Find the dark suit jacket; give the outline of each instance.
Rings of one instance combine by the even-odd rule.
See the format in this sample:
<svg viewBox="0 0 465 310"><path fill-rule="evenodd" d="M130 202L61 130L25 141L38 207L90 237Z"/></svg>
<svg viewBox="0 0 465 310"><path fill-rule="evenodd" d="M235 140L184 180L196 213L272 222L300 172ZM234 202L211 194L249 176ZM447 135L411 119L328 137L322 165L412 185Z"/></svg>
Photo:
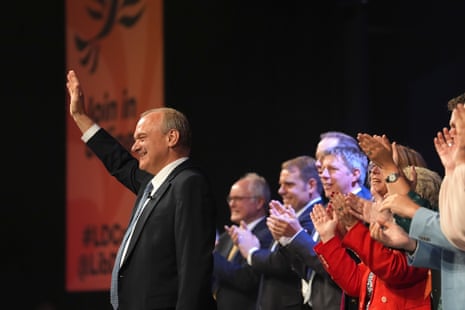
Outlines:
<svg viewBox="0 0 465 310"><path fill-rule="evenodd" d="M277 248L273 250L269 249L261 249L254 252L252 256L252 268L262 274L257 305L257 310L274 310L291 309L298 310L307 308L303 303L301 280L305 273L305 267L300 261L292 261L293 258L288 256L281 246L278 244ZM313 230L313 224L309 216L312 206L309 206L299 217L299 222L304 229Z"/></svg>
<svg viewBox="0 0 465 310"><path fill-rule="evenodd" d="M211 281L213 266L212 252L215 240L215 207L211 190L207 178L188 159L173 170L146 206L136 226L124 260L119 272L118 287L120 310L137 310L162 308L191 309L201 310L208 309L217 309L211 293ZM153 176L140 170L137 161L129 152L104 130L100 129L86 144L98 157L113 176L131 191L138 194L136 205L143 193L144 188Z"/></svg>
<svg viewBox="0 0 465 310"><path fill-rule="evenodd" d="M230 262L227 258L233 244L227 232L220 234L219 240L214 253L214 280L213 289L216 295L217 306L219 310L254 310L256 306L260 277L261 276L248 265L246 260L238 251ZM252 229L252 233L257 237L260 242L260 246L264 248L269 248L273 239L271 234L266 224L266 218L264 218Z"/></svg>
<svg viewBox="0 0 465 310"><path fill-rule="evenodd" d="M302 230L283 250L286 250L289 256L293 256L300 261L311 268L315 273L312 283L312 292L310 296L310 300L313 306L312 308L316 310L320 309L325 310L340 310L342 291L337 285L326 271L320 261L317 255L313 252L313 247L316 242L312 239L312 235Z"/></svg>

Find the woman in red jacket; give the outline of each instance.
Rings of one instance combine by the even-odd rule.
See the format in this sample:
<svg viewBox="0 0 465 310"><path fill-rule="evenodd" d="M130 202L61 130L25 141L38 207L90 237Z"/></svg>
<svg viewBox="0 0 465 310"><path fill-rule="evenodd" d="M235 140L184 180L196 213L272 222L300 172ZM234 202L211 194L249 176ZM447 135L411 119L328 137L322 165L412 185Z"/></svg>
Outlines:
<svg viewBox="0 0 465 310"><path fill-rule="evenodd" d="M328 210L321 205L315 206L311 214L312 221L320 235L320 241L314 249L328 272L336 283L349 295L359 297L359 309L427 309L431 309L429 277L429 269L409 266L404 251L385 247L379 242L371 238L369 228L362 222L351 215L342 207L336 203ZM353 250L359 257L361 262L357 264L347 253L346 248ZM343 223L346 229L345 235L341 236L337 227ZM347 225L349 217L352 217L352 225ZM339 223L338 218L345 219Z"/></svg>

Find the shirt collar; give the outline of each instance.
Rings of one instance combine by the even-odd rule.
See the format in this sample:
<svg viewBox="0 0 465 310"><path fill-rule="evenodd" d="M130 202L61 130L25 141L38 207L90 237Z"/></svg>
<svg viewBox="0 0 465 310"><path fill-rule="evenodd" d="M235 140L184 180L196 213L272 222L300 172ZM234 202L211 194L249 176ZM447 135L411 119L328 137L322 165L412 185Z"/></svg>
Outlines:
<svg viewBox="0 0 465 310"><path fill-rule="evenodd" d="M182 157L170 163L164 167L155 175L151 181L153 186L152 195L166 179L168 176L175 168L188 159L188 157Z"/></svg>

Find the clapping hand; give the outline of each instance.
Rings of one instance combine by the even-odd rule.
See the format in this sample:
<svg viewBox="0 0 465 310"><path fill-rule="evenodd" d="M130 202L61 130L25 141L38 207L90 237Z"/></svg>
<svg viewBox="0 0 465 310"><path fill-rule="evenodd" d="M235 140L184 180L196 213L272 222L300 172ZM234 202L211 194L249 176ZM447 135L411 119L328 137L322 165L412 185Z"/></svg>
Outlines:
<svg viewBox="0 0 465 310"><path fill-rule="evenodd" d="M236 246L238 246L242 256L245 258L247 258L249 251L253 248L260 248L260 242L256 236L249 230L245 221L241 221L240 226L234 225L230 227L225 226L225 228L228 233Z"/></svg>
<svg viewBox="0 0 465 310"><path fill-rule="evenodd" d="M381 212L391 212L405 218L412 218L415 213L420 206L413 201L408 195L404 194L399 194L395 193L393 194L387 195L379 206L378 211Z"/></svg>
<svg viewBox="0 0 465 310"><path fill-rule="evenodd" d="M346 195L339 192L335 192L331 194L329 204L334 211L337 215L338 221L338 230L341 235L343 235L355 225L359 221L358 218L350 213L351 208L350 204L354 200L347 199Z"/></svg>
<svg viewBox="0 0 465 310"><path fill-rule="evenodd" d="M457 145L454 140L455 131L447 128L443 128L442 132L438 132L437 135L434 139L434 143L435 149L437 153L440 158L441 162L445 169L446 174L455 169L455 156L457 149Z"/></svg>
<svg viewBox="0 0 465 310"><path fill-rule="evenodd" d="M416 247L416 241L410 238L408 234L402 227L397 224L392 220L381 220L381 219L377 221L370 224L370 234L372 238L382 243L388 247L407 250L409 252L413 252Z"/></svg>
<svg viewBox="0 0 465 310"><path fill-rule="evenodd" d="M315 228L320 236L320 240L324 243L328 241L333 238L336 234L338 220L337 215L333 209L328 210L321 204L316 204L313 208L310 214L313 223Z"/></svg>
<svg viewBox="0 0 465 310"><path fill-rule="evenodd" d="M286 205L282 205L279 201L274 200L269 203L270 209L270 215L267 219L267 225L273 236L274 240L278 240L282 237L291 237L293 236L302 229L302 227L295 213L294 209L290 206Z"/></svg>
<svg viewBox="0 0 465 310"><path fill-rule="evenodd" d="M373 203L373 201L365 199L352 193L347 193L346 198L350 207L349 211L352 215L360 220L365 222L368 223L371 221L371 211Z"/></svg>
<svg viewBox="0 0 465 310"><path fill-rule="evenodd" d="M373 161L378 167L383 168L387 165L396 165L395 160L393 157L393 149L392 145L386 135L378 136L380 135L371 135L364 133L360 133L356 136L359 142L360 149L361 148L371 161Z"/></svg>

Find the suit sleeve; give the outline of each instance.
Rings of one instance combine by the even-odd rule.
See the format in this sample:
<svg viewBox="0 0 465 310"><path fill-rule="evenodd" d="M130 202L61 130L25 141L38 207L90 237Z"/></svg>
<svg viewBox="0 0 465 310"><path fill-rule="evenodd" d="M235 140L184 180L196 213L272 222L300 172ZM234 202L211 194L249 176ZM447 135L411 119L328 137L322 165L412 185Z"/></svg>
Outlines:
<svg viewBox="0 0 465 310"><path fill-rule="evenodd" d="M105 167L107 171L123 185L137 195L141 182L148 177L153 177L152 175L139 169L138 164L138 160L131 155L118 141L102 128L100 128L96 133L87 143L87 145L99 159Z"/></svg>
<svg viewBox="0 0 465 310"><path fill-rule="evenodd" d="M442 250L441 248L432 245L419 240L416 251L413 255L407 255L408 263L413 266L428 268L437 270L441 270Z"/></svg>
<svg viewBox="0 0 465 310"><path fill-rule="evenodd" d="M273 251L269 249L265 249L261 248L252 254L252 267L256 272L282 278L291 278L295 277L295 272L290 265L286 256L281 247Z"/></svg>
<svg viewBox="0 0 465 310"><path fill-rule="evenodd" d="M342 242L337 236L325 243L319 242L314 248L314 249L323 265L332 278L339 286L344 291L351 296L359 296L363 276L366 266L362 264L358 264L353 260L344 247L342 247Z"/></svg>
<svg viewBox="0 0 465 310"><path fill-rule="evenodd" d="M312 239L312 238L306 231L302 230L285 248L289 253L289 255L294 255L307 266L309 267L317 273L323 274L327 274L327 273L313 249L317 242Z"/></svg>
<svg viewBox="0 0 465 310"><path fill-rule="evenodd" d="M260 277L247 263L243 258L242 263L232 262L229 261L223 256L216 251L214 254L214 271L215 281L217 281L219 285L226 284L231 287L235 288L237 290L247 292L253 289L257 289L259 283Z"/></svg>
<svg viewBox="0 0 465 310"><path fill-rule="evenodd" d="M260 275L249 266L245 258L239 253L232 261L228 261L225 255L222 255L219 250L226 254L225 249L217 249L214 253L214 275L215 285L219 285L226 284L231 287L240 291L249 292L249 291L258 289L259 279L260 281ZM264 219L251 231L256 235L260 242L261 248L269 248L272 241L272 236L266 225L266 221ZM220 238L219 245L225 244L225 239L229 239L227 243L232 242L227 234L223 234Z"/></svg>
<svg viewBox="0 0 465 310"><path fill-rule="evenodd" d="M279 244L277 250L273 251L261 249L253 253L252 258L252 267L259 272L280 277L293 277L296 275L303 279L306 274L306 266L302 261L297 259L295 255L290 255L289 251L284 247ZM309 210L308 210L299 216L299 221L303 229L309 231L313 231L313 224L310 219L309 214Z"/></svg>
<svg viewBox="0 0 465 310"><path fill-rule="evenodd" d="M201 174L189 172L182 172L178 177L177 183L173 185L176 192L175 197L177 196L174 228L176 249L176 258L177 268L179 272L178 295L177 309L201 309L203 304L206 299L211 298L211 279L213 268L213 252L216 234L215 227L215 207L208 183L205 177Z"/></svg>
<svg viewBox="0 0 465 310"><path fill-rule="evenodd" d="M413 238L417 240L421 240L434 246L441 247L449 250L454 251L458 250L454 245L450 243L444 235L441 229L440 219L440 215L438 212L425 208L421 207L416 211L414 216L413 216L410 228L409 235Z"/></svg>

